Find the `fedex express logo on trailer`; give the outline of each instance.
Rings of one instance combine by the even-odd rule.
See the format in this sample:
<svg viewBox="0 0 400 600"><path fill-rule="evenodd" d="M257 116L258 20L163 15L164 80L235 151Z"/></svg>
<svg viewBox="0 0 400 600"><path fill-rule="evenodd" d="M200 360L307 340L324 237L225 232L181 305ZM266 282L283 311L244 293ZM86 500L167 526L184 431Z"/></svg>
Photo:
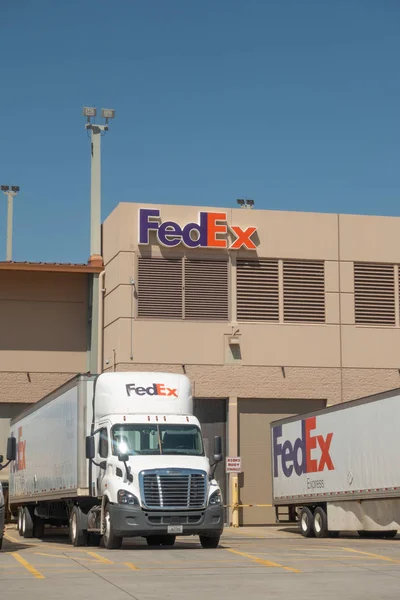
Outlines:
<svg viewBox="0 0 400 600"><path fill-rule="evenodd" d="M325 469L334 470L334 466L330 454L330 447L334 433L328 433L324 439L324 435L316 435L312 433L316 428L316 416L301 420L301 437L297 438L293 443L289 440L282 442L282 424L273 428L274 477L278 477L280 463L283 474L288 478L292 476L293 471L298 475L321 472Z"/></svg>
<svg viewBox="0 0 400 600"><path fill-rule="evenodd" d="M175 247L182 243L189 248L228 248L232 250L243 248L254 250L256 246L251 237L256 231L257 227L248 227L244 229L237 226L227 226L227 213L199 212L199 223L191 222L182 227L174 221L166 221L161 224L160 209L139 209L139 245L148 245L150 241L150 231L156 232L158 242L164 247ZM228 240L220 237L227 234L229 229L236 239L228 246Z"/></svg>

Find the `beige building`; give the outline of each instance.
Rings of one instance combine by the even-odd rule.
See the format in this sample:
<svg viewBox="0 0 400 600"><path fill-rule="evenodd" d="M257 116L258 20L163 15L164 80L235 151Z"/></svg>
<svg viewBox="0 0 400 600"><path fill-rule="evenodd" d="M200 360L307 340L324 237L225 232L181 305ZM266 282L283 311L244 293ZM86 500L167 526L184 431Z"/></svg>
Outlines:
<svg viewBox="0 0 400 600"><path fill-rule="evenodd" d="M243 504L267 504L271 502L269 423L277 418L397 387L400 383L400 311L399 304L400 218L284 212L237 208L231 209L121 203L103 224L103 252L105 275L102 309L104 334L100 351L102 369L185 372L194 381L195 407L208 439L219 432L225 436L227 456L242 456L243 472L240 477L240 499ZM274 513L270 508L244 508L240 517L247 524L274 522Z"/></svg>
<svg viewBox="0 0 400 600"><path fill-rule="evenodd" d="M102 270L101 266L62 264L0 262L0 455L5 452L10 419L79 372L88 372L90 360L90 350L91 305L89 290L91 277ZM0 472L0 480L7 481L8 475L7 469Z"/></svg>

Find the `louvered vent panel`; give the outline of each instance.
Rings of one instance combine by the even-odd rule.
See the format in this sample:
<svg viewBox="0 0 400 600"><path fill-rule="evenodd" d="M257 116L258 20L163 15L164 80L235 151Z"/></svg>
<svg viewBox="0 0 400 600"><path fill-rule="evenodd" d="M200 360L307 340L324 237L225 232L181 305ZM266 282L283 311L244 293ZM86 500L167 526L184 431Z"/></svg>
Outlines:
<svg viewBox="0 0 400 600"><path fill-rule="evenodd" d="M395 289L394 266L386 264L364 263L354 263L355 312L355 324L384 325L395 325Z"/></svg>
<svg viewBox="0 0 400 600"><path fill-rule="evenodd" d="M320 323L325 322L325 294L324 271L324 262L318 261L283 261L284 310L284 322L297 322Z"/></svg>
<svg viewBox="0 0 400 600"><path fill-rule="evenodd" d="M228 320L228 265L227 261L201 261L187 260L185 263L185 319L194 320L205 320L209 321L216 320Z"/></svg>
<svg viewBox="0 0 400 600"><path fill-rule="evenodd" d="M165 319L182 319L182 259L149 258L138 258L138 318Z"/></svg>
<svg viewBox="0 0 400 600"><path fill-rule="evenodd" d="M279 321L279 279L278 260L273 260L261 259L257 261L237 260L237 319L240 321L270 321L275 322Z"/></svg>

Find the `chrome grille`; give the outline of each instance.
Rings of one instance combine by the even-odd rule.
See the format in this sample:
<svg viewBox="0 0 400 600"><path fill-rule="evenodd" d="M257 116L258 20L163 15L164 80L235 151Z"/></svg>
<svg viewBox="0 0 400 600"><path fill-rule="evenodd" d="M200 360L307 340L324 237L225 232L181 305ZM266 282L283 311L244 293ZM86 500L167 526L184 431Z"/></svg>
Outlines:
<svg viewBox="0 0 400 600"><path fill-rule="evenodd" d="M206 489L206 473L202 471L161 469L154 471L145 471L140 474L140 479L142 496L145 506L150 509L157 509L161 508L174 509L197 509L205 507Z"/></svg>

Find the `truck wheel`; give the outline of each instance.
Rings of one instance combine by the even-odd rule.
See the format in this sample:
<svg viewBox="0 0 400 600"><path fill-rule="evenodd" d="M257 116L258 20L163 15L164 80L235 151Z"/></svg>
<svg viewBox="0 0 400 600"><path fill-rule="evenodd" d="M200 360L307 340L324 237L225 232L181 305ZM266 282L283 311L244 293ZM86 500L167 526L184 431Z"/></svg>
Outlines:
<svg viewBox="0 0 400 600"><path fill-rule="evenodd" d="M69 529L70 539L74 547L85 546L87 543L87 532L85 528L86 523L81 508L78 506L74 506L71 512L70 518Z"/></svg>
<svg viewBox="0 0 400 600"><path fill-rule="evenodd" d="M18 523L17 527L19 535L21 536L23 535L22 528L23 509L22 507L18 507Z"/></svg>
<svg viewBox="0 0 400 600"><path fill-rule="evenodd" d="M22 535L25 539L34 537L33 536L33 526L34 528L33 519L30 510L26 507L23 508L22 519Z"/></svg>
<svg viewBox="0 0 400 600"><path fill-rule="evenodd" d="M329 532L328 531L328 524L327 515L324 509L320 507L317 507L314 512L313 525L313 529L315 537L319 538L323 538L328 537Z"/></svg>
<svg viewBox="0 0 400 600"><path fill-rule="evenodd" d="M311 511L308 507L303 507L300 514L300 527L303 537L314 537L313 520L313 515Z"/></svg>
<svg viewBox="0 0 400 600"><path fill-rule="evenodd" d="M109 509L106 509L105 514L105 532L103 536L104 543L105 549L117 549L121 548L122 544L123 538L115 535L113 529L112 523L111 516Z"/></svg>
<svg viewBox="0 0 400 600"><path fill-rule="evenodd" d="M44 518L36 517L34 521L33 532L33 537L40 539L44 536L45 522Z"/></svg>
<svg viewBox="0 0 400 600"><path fill-rule="evenodd" d="M201 546L206 549L214 549L218 547L220 539L220 536L213 537L209 537L201 535L199 537Z"/></svg>

